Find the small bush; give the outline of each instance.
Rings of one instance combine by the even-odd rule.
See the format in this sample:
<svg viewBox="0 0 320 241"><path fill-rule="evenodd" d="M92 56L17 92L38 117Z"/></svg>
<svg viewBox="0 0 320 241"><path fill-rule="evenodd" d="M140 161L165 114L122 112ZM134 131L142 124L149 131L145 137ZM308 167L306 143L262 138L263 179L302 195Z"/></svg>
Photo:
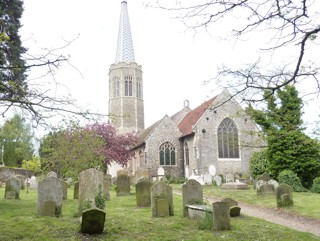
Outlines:
<svg viewBox="0 0 320 241"><path fill-rule="evenodd" d="M284 170L280 172L279 175L278 179L280 183L285 183L291 186L295 192L304 192L308 190L302 186L300 178L297 175L297 174L290 170Z"/></svg>
<svg viewBox="0 0 320 241"><path fill-rule="evenodd" d="M105 198L102 190L102 186L100 183L98 188L99 188L97 195L95 197L95 204L97 208L104 210L105 208Z"/></svg>
<svg viewBox="0 0 320 241"><path fill-rule="evenodd" d="M251 176L255 181L257 177L257 176L261 175L266 172L268 172L267 168L268 170L269 163L267 159L266 149L262 151L253 153L253 154L250 160L250 167L249 167Z"/></svg>
<svg viewBox="0 0 320 241"><path fill-rule="evenodd" d="M318 177L313 180L313 184L311 188L311 192L316 193L320 193L320 177Z"/></svg>

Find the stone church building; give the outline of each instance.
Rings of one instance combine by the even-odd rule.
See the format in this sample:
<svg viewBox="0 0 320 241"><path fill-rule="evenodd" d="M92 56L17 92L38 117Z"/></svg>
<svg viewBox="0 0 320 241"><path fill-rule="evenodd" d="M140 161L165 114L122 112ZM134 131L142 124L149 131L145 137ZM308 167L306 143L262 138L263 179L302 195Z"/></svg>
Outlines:
<svg viewBox="0 0 320 241"><path fill-rule="evenodd" d="M166 176L177 177L188 177L192 175L218 174L237 173L248 173L250 157L255 150L254 146L259 142L259 130L254 122L247 116L242 108L226 89L194 109L190 109L189 103L186 99L182 109L172 116L164 115L164 117L145 129L144 120L143 79L141 66L135 63L133 46L127 5L127 1L122 1L116 57L116 62L109 67L109 116L111 124L117 129L119 133L135 132L139 133L139 140L137 144L132 150L135 154L128 164L127 168L131 176L139 169L148 169L150 173L150 178L157 178L159 166L163 168ZM110 169L110 174L114 175L119 167L113 165Z"/></svg>

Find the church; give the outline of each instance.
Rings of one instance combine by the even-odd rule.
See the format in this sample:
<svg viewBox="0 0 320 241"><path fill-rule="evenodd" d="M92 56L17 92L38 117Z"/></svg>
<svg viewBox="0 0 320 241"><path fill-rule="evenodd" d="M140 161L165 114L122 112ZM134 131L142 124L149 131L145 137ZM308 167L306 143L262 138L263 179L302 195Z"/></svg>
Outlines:
<svg viewBox="0 0 320 241"><path fill-rule="evenodd" d="M230 94L226 89L194 109L190 109L188 100L184 101L181 109L171 116L166 115L151 126L145 128L144 121L143 78L141 66L135 62L135 58L128 13L127 2L122 0L121 7L119 30L115 63L110 65L109 72L109 116L111 124L116 128L119 133L137 132L139 137L138 144L132 149L134 156L128 163L127 169L132 177L138 169L149 169L150 179L157 179L159 167L164 171L166 177L187 178L193 175L218 174L239 173L249 173L250 156L257 150L255 146L260 143L259 130L256 125L246 114L244 110ZM115 176L118 167L114 165L110 167L109 173Z"/></svg>

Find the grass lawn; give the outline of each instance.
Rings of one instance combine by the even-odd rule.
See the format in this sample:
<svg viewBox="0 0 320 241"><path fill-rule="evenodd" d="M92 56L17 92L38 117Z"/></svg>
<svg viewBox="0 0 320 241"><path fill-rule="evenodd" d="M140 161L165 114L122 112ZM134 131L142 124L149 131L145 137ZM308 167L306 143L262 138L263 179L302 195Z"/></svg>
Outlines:
<svg viewBox="0 0 320 241"><path fill-rule="evenodd" d="M32 190L27 194L25 190L21 190L20 196L20 200L4 200L4 188L0 188L0 241L25 240L132 240L238 240L320 240L320 238L309 234L300 232L254 218L243 215L237 218L231 218L231 230L227 231L215 232L208 230L199 230L199 221L192 220L182 217L182 200L180 195L174 195L174 210L175 216L167 218L151 218L151 208L137 208L136 205L135 195L117 197L114 190L111 191L111 201L107 201L106 206L106 220L104 232L98 235L84 235L79 233L80 227L79 217L77 217L78 201L72 199L73 195L72 187L68 191L68 199L63 202L62 212L63 216L58 218L48 217L42 217L37 214L37 192ZM301 195L293 197L297 200ZM177 184L174 188L180 188ZM205 188L205 192L211 191ZM240 201L238 197L233 198Z"/></svg>

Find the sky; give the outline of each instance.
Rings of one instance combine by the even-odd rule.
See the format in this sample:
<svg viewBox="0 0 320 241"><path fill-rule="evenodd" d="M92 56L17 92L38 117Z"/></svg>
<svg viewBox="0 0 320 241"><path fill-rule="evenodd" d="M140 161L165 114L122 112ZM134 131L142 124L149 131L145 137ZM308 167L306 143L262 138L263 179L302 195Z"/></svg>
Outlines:
<svg viewBox="0 0 320 241"><path fill-rule="evenodd" d="M244 61L254 61L257 55L256 50L261 36L251 36L250 41L239 42L225 41L222 37L227 25L218 25L205 31L200 29L196 34L186 30L185 26L175 17L174 13L159 9L145 7L146 1L128 0L128 8L136 62L142 66L144 87L145 124L146 128L166 115L170 116L183 108L184 100L188 100L192 109L196 107L206 100L213 97L217 92L218 87L212 82L206 86L202 84L215 76L218 67L224 64L235 66ZM67 91L76 99L78 104L95 112L107 115L108 111L108 74L110 65L115 62L117 38L121 5L121 0L93 0L89 1L81 0L24 0L24 12L21 21L23 26L20 32L24 47L28 48L30 53L37 54L42 48L53 49L63 46L68 42L72 42L69 46L57 51L69 57L69 62L60 67L54 77L55 81L63 84L64 88L59 87L58 91ZM306 105L306 121L313 122L319 114L319 102L309 101ZM35 69L29 74L29 78L36 78L41 75L41 71ZM45 78L53 77L43 77L43 82L46 82Z"/></svg>

